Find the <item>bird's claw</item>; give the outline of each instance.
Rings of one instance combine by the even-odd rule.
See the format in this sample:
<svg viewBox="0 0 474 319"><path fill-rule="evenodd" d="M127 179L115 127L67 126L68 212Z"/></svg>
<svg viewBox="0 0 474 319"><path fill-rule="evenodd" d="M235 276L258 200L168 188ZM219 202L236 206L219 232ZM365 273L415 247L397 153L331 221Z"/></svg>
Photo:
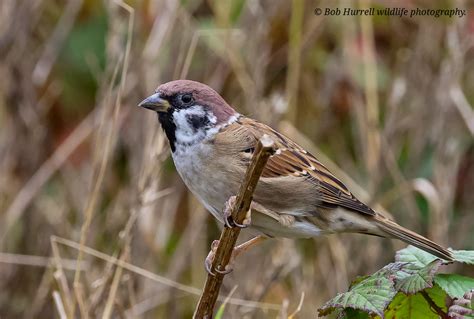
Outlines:
<svg viewBox="0 0 474 319"><path fill-rule="evenodd" d="M232 228L236 227L243 228L247 228L251 223L251 221L250 208L242 224L238 223L233 219L232 214L232 210L235 205L236 200L236 196L232 196L226 201L224 211L224 223L227 228Z"/></svg>
<svg viewBox="0 0 474 319"><path fill-rule="evenodd" d="M208 254L205 260L205 268L206 272L213 276L215 276L215 273L213 273L212 265L217 247L219 243L219 240L214 240L211 245L211 249Z"/></svg>
<svg viewBox="0 0 474 319"><path fill-rule="evenodd" d="M205 260L205 269L208 274L212 276L215 276L215 273L213 273L212 268L212 261L210 261L208 260L209 254L208 256Z"/></svg>
<svg viewBox="0 0 474 319"><path fill-rule="evenodd" d="M216 273L223 275L229 274L229 273L233 271L233 267L230 264L226 265L224 270L216 269L215 267L213 270L213 263L218 244L219 244L219 240L214 240L211 245L211 249L207 256L205 260L205 268L206 272L212 276L216 276Z"/></svg>
<svg viewBox="0 0 474 319"><path fill-rule="evenodd" d="M226 265L225 269L224 270L214 269L214 271L222 275L226 275L232 272L233 271L233 267L229 265Z"/></svg>
<svg viewBox="0 0 474 319"><path fill-rule="evenodd" d="M225 223L226 227L231 228L237 227L243 229L248 227L250 223L251 222L246 222L244 219L244 223L240 224L235 221L232 217L233 216L227 216L229 217L225 218Z"/></svg>

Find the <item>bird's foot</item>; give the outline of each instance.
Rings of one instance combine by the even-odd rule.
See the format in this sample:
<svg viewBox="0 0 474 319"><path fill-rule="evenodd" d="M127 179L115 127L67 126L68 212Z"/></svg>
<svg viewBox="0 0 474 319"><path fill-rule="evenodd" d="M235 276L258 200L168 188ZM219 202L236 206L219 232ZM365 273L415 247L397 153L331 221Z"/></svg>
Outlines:
<svg viewBox="0 0 474 319"><path fill-rule="evenodd" d="M236 196L232 196L226 201L224 211L224 222L226 227L231 228L236 227L243 228L247 228L251 223L251 209L247 210L246 216L242 223L243 224L238 223L233 219L232 215L232 211L236 201Z"/></svg>
<svg viewBox="0 0 474 319"><path fill-rule="evenodd" d="M216 250L219 244L219 240L214 240L211 245L211 249L208 255L205 260L205 268L208 273L213 276L217 273L225 275L233 271L233 265L236 258L242 253L265 239L265 237L261 236L257 236L253 238L235 247L234 247L229 263L222 269L213 269L213 264L215 257ZM221 266L217 266L220 268Z"/></svg>
<svg viewBox="0 0 474 319"><path fill-rule="evenodd" d="M228 265L225 266L224 270L217 269L213 269L213 265L212 265L214 260L216 251L219 244L219 240L214 240L211 245L211 249L208 254L205 260L205 268L208 273L213 276L215 276L215 272L220 274L225 275L233 271L232 263L236 255L235 251L237 247L234 250L232 254L231 260Z"/></svg>

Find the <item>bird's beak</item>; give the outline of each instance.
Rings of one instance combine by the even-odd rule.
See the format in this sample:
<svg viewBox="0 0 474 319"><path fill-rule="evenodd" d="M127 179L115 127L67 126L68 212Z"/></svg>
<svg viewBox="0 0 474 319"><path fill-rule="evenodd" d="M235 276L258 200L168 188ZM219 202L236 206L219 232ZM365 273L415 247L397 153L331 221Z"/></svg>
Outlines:
<svg viewBox="0 0 474 319"><path fill-rule="evenodd" d="M161 98L159 93L156 93L148 97L138 104L138 106L142 107L158 112L167 112L170 107L171 107L170 103L166 100L162 98Z"/></svg>

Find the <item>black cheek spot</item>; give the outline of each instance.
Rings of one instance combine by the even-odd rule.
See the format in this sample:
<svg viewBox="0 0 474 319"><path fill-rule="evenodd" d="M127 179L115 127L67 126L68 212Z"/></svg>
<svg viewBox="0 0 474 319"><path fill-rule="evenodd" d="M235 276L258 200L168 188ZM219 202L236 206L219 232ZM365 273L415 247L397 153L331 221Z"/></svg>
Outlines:
<svg viewBox="0 0 474 319"><path fill-rule="evenodd" d="M204 127L208 126L209 122L209 120L207 116L191 115L190 114L187 118L188 123L189 123L195 132Z"/></svg>

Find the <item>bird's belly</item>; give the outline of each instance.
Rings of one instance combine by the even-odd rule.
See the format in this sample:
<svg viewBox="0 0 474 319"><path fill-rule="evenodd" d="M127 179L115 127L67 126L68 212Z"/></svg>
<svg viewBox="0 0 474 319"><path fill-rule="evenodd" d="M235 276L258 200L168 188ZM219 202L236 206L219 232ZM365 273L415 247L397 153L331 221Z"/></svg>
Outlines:
<svg viewBox="0 0 474 319"><path fill-rule="evenodd" d="M172 155L177 170L186 185L212 215L223 223L223 211L226 201L232 196L237 195L238 190L241 182L242 175L227 171L214 161L212 161L211 151L206 145L189 146L185 149L178 150ZM251 227L261 233L268 236L275 237L300 238L305 238L317 236L327 233L327 232L305 218L301 208L291 211L283 205L279 205L279 200L274 200L276 205L272 205L268 206L282 214L287 214L295 216L295 221L290 225L284 225L278 220L274 218L258 212L252 212L252 217ZM257 191L254 198L266 206L267 204L260 194L257 186ZM287 194L286 198L292 198L291 194ZM299 207L294 201L292 201L294 206ZM266 196L271 194L262 194Z"/></svg>
<svg viewBox="0 0 474 319"><path fill-rule="evenodd" d="M299 238L309 238L329 234L329 232L320 228L315 224L309 221L308 219L300 217L296 217L292 223L284 225L277 220L263 214L256 212L252 212L252 227L267 236L272 237Z"/></svg>
<svg viewBox="0 0 474 319"><path fill-rule="evenodd" d="M209 151L204 147L200 146L195 150L173 154L173 159L178 172L184 182L189 189L210 212L221 222L223 222L222 212L226 202L229 197L236 194L238 190L238 184L233 183L230 179L226 177L224 173L208 164L212 163L209 159Z"/></svg>

